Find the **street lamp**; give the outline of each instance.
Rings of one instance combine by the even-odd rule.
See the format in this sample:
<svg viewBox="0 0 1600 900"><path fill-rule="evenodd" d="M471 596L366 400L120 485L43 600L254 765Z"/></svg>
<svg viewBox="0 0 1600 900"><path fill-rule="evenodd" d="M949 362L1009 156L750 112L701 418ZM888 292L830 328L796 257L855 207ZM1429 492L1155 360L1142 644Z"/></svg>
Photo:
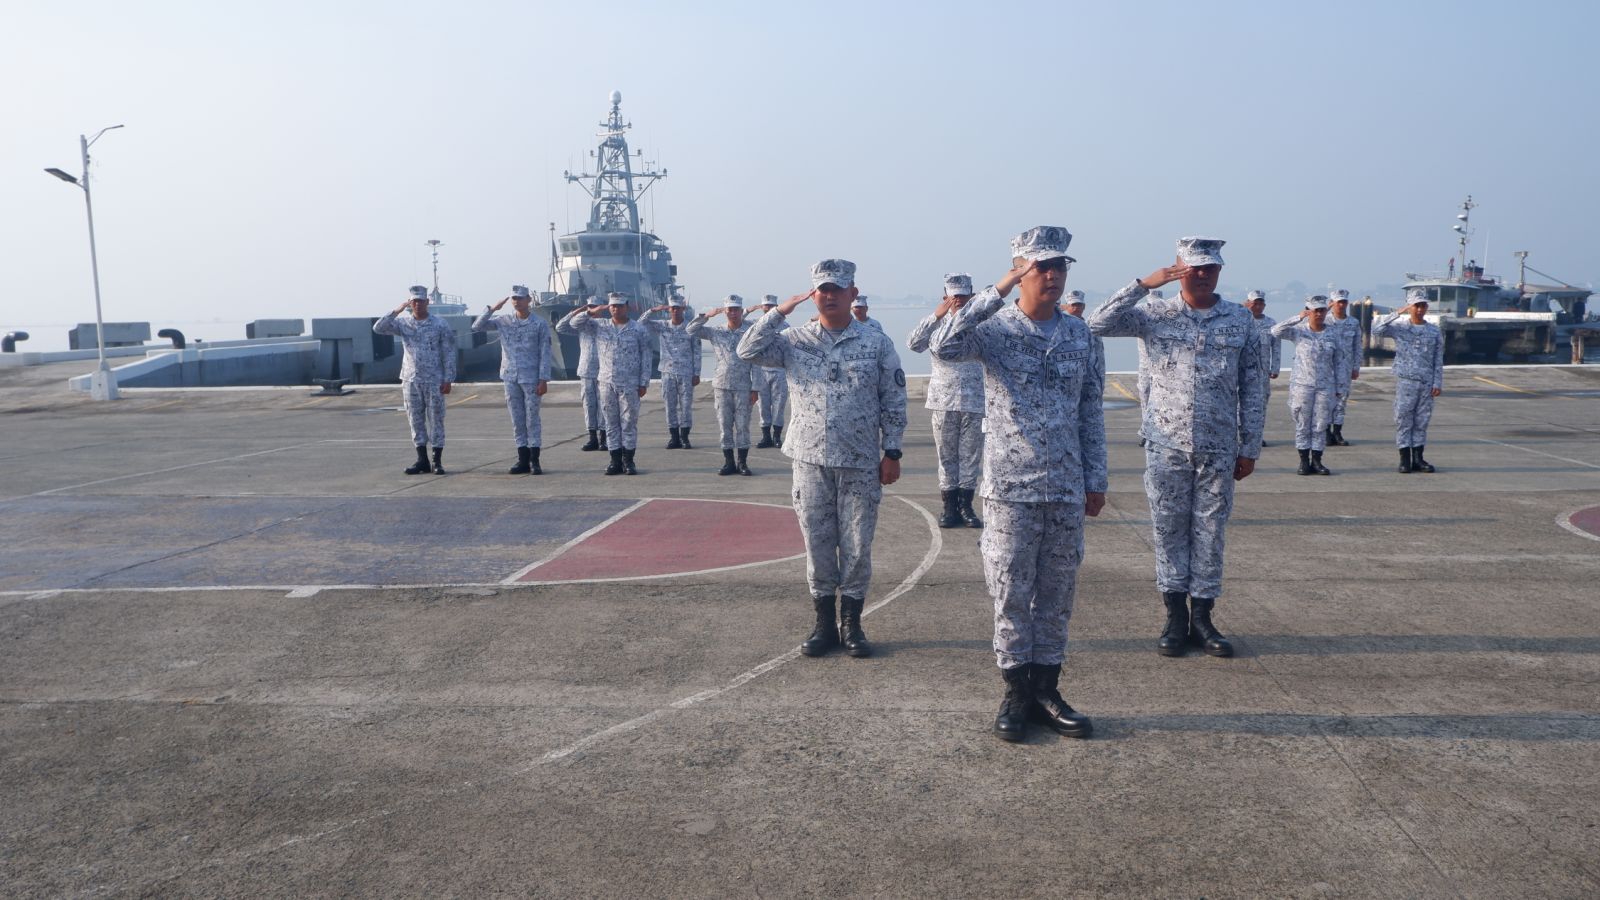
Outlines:
<svg viewBox="0 0 1600 900"><path fill-rule="evenodd" d="M107 363L104 350L103 320L89 176L89 148L107 131L125 127L119 124L102 129L92 138L80 135L82 178L75 177L58 168L45 168L46 172L64 181L80 187L85 196L96 312L96 335L99 361L97 370L91 377L91 397L96 400L116 400L118 396L116 380Z"/></svg>

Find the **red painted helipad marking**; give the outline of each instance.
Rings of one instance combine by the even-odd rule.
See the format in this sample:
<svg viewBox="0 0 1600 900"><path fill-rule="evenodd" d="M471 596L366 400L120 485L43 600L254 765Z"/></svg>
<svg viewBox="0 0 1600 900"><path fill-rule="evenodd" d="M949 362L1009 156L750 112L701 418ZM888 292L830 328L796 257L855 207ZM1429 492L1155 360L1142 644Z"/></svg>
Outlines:
<svg viewBox="0 0 1600 900"><path fill-rule="evenodd" d="M1586 536L1600 540L1600 506L1594 506L1574 511L1567 516L1567 523L1572 529Z"/></svg>
<svg viewBox="0 0 1600 900"><path fill-rule="evenodd" d="M564 553L517 576L516 583L659 577L739 567L790 558L805 551L795 514L791 508L752 503L698 500L653 499L567 549Z"/></svg>

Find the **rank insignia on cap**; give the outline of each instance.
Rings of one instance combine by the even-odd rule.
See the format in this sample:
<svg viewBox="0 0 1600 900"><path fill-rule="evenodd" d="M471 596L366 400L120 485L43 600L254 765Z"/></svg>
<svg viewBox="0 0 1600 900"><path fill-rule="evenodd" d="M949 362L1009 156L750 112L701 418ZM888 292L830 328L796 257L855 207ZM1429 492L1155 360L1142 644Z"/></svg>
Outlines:
<svg viewBox="0 0 1600 900"><path fill-rule="evenodd" d="M512 294L513 298L526 299L530 298L530 293L528 288L523 285L512 285Z"/></svg>
<svg viewBox="0 0 1600 900"><path fill-rule="evenodd" d="M611 292L607 294L608 301L608 305L626 305L628 302L628 295L621 292Z"/></svg>
<svg viewBox="0 0 1600 900"><path fill-rule="evenodd" d="M856 271L856 266L853 262L842 259L825 259L812 266L811 275L813 288L819 288L826 284L832 284L840 288L848 288L854 286L854 278Z"/></svg>
<svg viewBox="0 0 1600 900"><path fill-rule="evenodd" d="M967 273L949 273L944 276L944 293L946 297L959 296L969 296L973 294L973 284L971 275Z"/></svg>
<svg viewBox="0 0 1600 900"><path fill-rule="evenodd" d="M409 288L409 294L412 298L425 300L429 298L429 292L427 287L420 285L416 285Z"/></svg>
<svg viewBox="0 0 1600 900"><path fill-rule="evenodd" d="M1030 262L1035 262L1065 257L1069 263L1076 261L1066 253L1073 237L1066 228L1058 226L1036 226L1013 238L1010 246L1012 258L1022 258Z"/></svg>
<svg viewBox="0 0 1600 900"><path fill-rule="evenodd" d="M1177 254L1184 264L1191 266L1214 265L1225 265L1220 253L1220 249L1226 242L1225 240L1206 237L1184 237L1177 240Z"/></svg>
<svg viewBox="0 0 1600 900"><path fill-rule="evenodd" d="M1328 298L1324 295L1313 295L1305 301L1304 308L1311 311L1318 310L1326 310L1328 307Z"/></svg>
<svg viewBox="0 0 1600 900"><path fill-rule="evenodd" d="M740 295L734 294L728 294L723 304L725 308L734 308L743 309L745 305L744 300Z"/></svg>

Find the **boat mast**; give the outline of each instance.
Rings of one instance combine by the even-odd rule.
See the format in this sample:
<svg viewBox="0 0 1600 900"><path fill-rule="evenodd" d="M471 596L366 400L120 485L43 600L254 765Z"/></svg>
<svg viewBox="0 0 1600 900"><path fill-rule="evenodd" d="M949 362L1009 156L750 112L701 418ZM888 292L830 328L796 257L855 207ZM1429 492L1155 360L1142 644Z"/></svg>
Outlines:
<svg viewBox="0 0 1600 900"><path fill-rule="evenodd" d="M610 95L611 110L607 121L600 123L599 146L592 153L596 160L597 170L595 174L563 172L563 176L569 182L579 184L592 198L591 216L587 226L589 230L640 232L641 226L637 202L654 182L668 175L666 170L655 171L650 163L643 163L640 172L633 172L632 157L639 154L630 154L625 135L632 124L624 121L620 113L621 93L613 90Z"/></svg>
<svg viewBox="0 0 1600 900"><path fill-rule="evenodd" d="M438 267L438 248L442 245L442 241L435 239L431 239L425 242L432 249L432 267L433 285L431 299L432 304L438 304L442 298L439 290Z"/></svg>
<svg viewBox="0 0 1600 900"><path fill-rule="evenodd" d="M1458 223L1452 227L1458 234L1458 268L1461 278L1465 281L1467 264L1467 248L1472 232L1470 228L1470 211L1478 206L1473 201L1469 194L1461 207L1461 212L1457 214Z"/></svg>

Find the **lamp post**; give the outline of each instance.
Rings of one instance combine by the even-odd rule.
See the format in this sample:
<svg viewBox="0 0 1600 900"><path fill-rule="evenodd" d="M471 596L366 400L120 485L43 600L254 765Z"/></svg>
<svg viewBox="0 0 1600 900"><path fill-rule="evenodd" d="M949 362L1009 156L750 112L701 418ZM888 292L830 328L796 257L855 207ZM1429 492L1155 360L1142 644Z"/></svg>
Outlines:
<svg viewBox="0 0 1600 900"><path fill-rule="evenodd" d="M81 180L57 168L46 168L46 172L64 181L77 185L83 190L86 204L96 316L96 336L99 362L97 370L91 377L91 397L96 400L114 400L118 398L116 379L107 363L104 350L103 320L89 174L89 148L107 131L125 127L119 124L102 129L92 138L80 135L82 170Z"/></svg>

